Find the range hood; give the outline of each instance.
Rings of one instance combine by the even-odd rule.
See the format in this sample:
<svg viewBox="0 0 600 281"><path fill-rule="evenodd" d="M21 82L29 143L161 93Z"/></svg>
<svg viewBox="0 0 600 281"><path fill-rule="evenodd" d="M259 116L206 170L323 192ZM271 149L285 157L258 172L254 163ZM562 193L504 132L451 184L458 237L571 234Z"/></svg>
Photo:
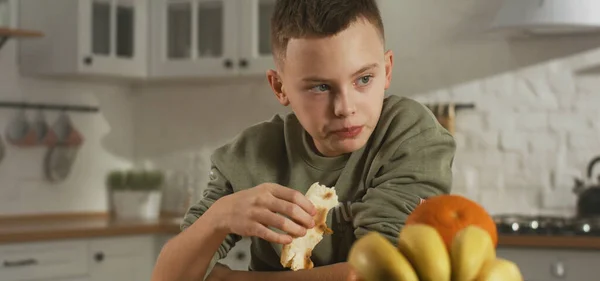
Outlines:
<svg viewBox="0 0 600 281"><path fill-rule="evenodd" d="M600 33L600 0L504 0L501 8L492 24L491 30L515 35L541 36Z"/></svg>

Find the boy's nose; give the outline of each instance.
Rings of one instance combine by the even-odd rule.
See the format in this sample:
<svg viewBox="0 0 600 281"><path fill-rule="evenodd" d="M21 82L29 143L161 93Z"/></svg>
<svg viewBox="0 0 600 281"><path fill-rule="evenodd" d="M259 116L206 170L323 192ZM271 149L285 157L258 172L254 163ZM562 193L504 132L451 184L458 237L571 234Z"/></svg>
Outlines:
<svg viewBox="0 0 600 281"><path fill-rule="evenodd" d="M356 113L356 104L353 98L351 93L347 91L343 91L338 93L335 97L334 106L334 112L336 116L341 117L345 117L353 115Z"/></svg>

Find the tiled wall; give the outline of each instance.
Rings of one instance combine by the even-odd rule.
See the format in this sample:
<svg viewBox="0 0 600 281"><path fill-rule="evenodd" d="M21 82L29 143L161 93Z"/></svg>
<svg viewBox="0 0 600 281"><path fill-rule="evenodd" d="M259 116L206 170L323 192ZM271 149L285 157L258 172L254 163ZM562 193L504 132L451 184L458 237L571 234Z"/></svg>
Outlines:
<svg viewBox="0 0 600 281"><path fill-rule="evenodd" d="M43 163L48 149L44 147L20 148L6 144L6 155L0 162L0 215L86 211L84 212L105 211L107 207L106 190L104 186L104 176L107 170L121 166L127 167L131 165L133 157L132 139L133 135L133 121L131 111L131 94L129 88L112 85L75 82L56 80L22 78L19 74L16 60L15 40L10 40L0 51L0 101L19 101L76 104L100 106L101 112L91 114L73 113L69 115L75 126L84 136L85 142L79 151L69 178L65 182L51 183L44 178ZM7 125L18 111L13 109L0 109L0 138L6 143L5 133ZM58 112L44 112L49 125L55 122ZM35 109L25 112L31 120L36 114Z"/></svg>
<svg viewBox="0 0 600 281"><path fill-rule="evenodd" d="M546 213L573 214L576 198L571 191L574 185L573 176L583 176L588 163L594 157L600 155L600 76L577 76L572 71L574 63L585 56L575 56L538 65L418 96L418 100L428 102L440 101L473 102L477 108L458 112L456 137L458 145L455 167L454 191L478 200L492 213L508 212L531 213ZM600 165L596 171L600 174Z"/></svg>

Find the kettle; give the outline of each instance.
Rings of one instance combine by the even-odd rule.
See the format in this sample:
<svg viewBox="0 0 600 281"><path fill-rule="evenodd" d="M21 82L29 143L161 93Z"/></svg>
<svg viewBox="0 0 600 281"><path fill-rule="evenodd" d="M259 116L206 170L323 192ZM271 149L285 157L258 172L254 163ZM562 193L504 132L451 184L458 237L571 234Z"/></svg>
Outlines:
<svg viewBox="0 0 600 281"><path fill-rule="evenodd" d="M581 218L600 217L600 174L597 178L597 182L594 184L593 174L595 165L600 163L600 155L592 160L588 165L587 174L587 180L583 179L575 179L575 186L573 190L578 197L577 202L577 217Z"/></svg>

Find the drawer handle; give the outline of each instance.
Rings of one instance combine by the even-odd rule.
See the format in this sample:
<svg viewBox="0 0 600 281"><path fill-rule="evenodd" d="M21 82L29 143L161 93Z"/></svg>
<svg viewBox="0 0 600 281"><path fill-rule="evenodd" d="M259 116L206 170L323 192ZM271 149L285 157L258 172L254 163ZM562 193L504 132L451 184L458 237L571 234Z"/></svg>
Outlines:
<svg viewBox="0 0 600 281"><path fill-rule="evenodd" d="M104 259L104 254L105 253L99 252L95 254L94 257L95 261L98 262L102 262Z"/></svg>
<svg viewBox="0 0 600 281"><path fill-rule="evenodd" d="M26 259L14 261L4 261L3 263L4 267L11 267L30 266L35 265L38 263L36 259L30 258L32 259Z"/></svg>

